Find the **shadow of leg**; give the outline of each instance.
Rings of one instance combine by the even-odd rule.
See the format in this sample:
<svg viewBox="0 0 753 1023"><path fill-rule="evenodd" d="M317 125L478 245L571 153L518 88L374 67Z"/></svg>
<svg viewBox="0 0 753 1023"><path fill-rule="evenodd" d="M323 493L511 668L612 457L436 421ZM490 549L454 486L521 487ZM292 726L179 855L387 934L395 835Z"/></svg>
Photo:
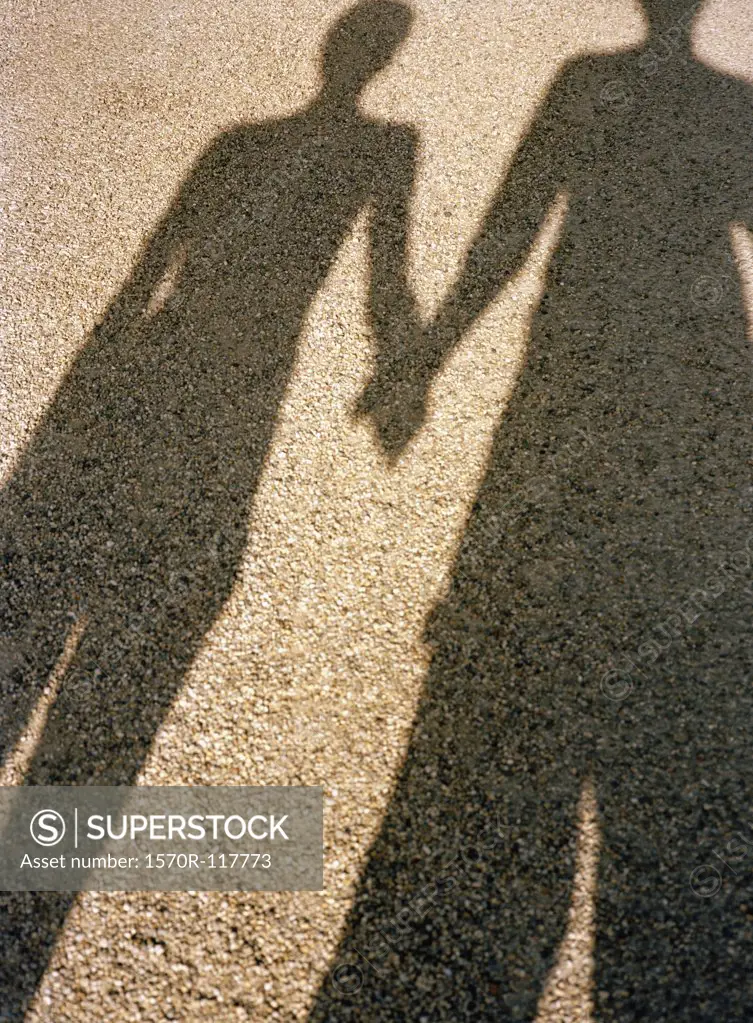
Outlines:
<svg viewBox="0 0 753 1023"><path fill-rule="evenodd" d="M230 585L228 572L221 580L202 578L200 565L191 575L170 574L170 587L153 588L149 594L124 593L121 601L100 606L97 617L91 620L66 670L42 728L35 751L22 782L26 785L134 785L153 741L204 636L222 607ZM2 1002L9 1019L20 1019L34 995L75 898L75 894L39 893L8 893L3 897L0 924L3 953Z"/></svg>
<svg viewBox="0 0 753 1023"><path fill-rule="evenodd" d="M565 928L574 868L579 779L569 771L555 772L545 750L519 740L535 723L524 715L522 694L498 660L484 655L484 647L456 630L445 634L431 667L409 751L382 829L374 843L339 950L311 1017L317 1023L339 1020L531 1020ZM578 758L571 745L572 764ZM557 745L550 732L549 746Z"/></svg>

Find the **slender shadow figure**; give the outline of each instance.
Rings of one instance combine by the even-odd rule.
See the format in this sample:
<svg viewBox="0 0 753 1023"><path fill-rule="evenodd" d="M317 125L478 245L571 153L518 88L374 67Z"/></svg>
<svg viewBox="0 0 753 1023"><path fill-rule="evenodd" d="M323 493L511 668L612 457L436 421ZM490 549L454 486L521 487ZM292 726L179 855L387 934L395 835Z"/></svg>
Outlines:
<svg viewBox="0 0 753 1023"><path fill-rule="evenodd" d="M214 141L197 164L143 251L131 278L79 355L0 499L4 532L2 625L7 672L2 690L2 749L8 755L62 652L74 619L86 624L60 684L26 776L25 784L130 784L135 776L196 652L230 593L245 546L251 505L294 361L303 320L359 210L370 206L371 309L376 339L408 329L415 316L404 273L407 206L412 187L417 139L413 129L366 118L357 103L365 84L387 65L411 28L410 8L390 0L365 0L343 16L328 36L323 53L323 89L307 108L285 120L237 126ZM19 1013L36 986L71 900L68 896L32 895L3 898L2 1008Z"/></svg>
<svg viewBox="0 0 753 1023"><path fill-rule="evenodd" d="M749 762L753 529L751 356L735 252L735 227L753 228L753 95L749 86L697 62L689 43L695 4L654 0L644 4L652 28L645 46L623 52L582 57L564 67L537 112L468 254L465 269L417 353L392 346L364 396L387 450L395 458L419 421L429 383L460 338L522 265L557 198L565 209L522 369L499 428L455 565L451 590L431 616L426 635L434 654L405 760L381 831L373 844L341 944L311 1016L314 1022L534 1020L568 927L576 867L577 800L593 786L597 803L598 880L588 899L595 917L581 937L588 968L578 1018L611 1023L710 1023L753 1019L753 827ZM413 412L407 430L394 396Z"/></svg>

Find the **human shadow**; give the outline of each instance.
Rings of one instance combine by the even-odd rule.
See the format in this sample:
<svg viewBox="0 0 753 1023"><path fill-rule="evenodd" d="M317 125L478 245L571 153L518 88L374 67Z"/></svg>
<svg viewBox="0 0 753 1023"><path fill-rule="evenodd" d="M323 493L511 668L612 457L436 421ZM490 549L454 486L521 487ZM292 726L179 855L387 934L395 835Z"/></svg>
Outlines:
<svg viewBox="0 0 753 1023"><path fill-rule="evenodd" d="M397 393L419 423L429 384L465 331L523 265L549 211L566 206L517 384L494 437L488 464L453 570L451 590L430 616L426 634L433 656L407 751L382 828L371 847L340 945L313 1009L311 1023L345 1021L534 1020L554 966L569 972L559 955L579 892L575 890L578 802L595 790L599 848L596 890L585 892L596 918L581 936L587 970L577 1019L701 1023L753 1019L753 823L750 818L750 632L753 531L751 359L731 225L753 226L752 90L694 59L689 40L695 5L655 1L645 5L653 29L645 45L618 53L586 55L565 66L544 99L494 199L460 276L419 351L392 347L363 397L389 454L396 459L414 428L402 428Z"/></svg>
<svg viewBox="0 0 753 1023"><path fill-rule="evenodd" d="M3 528L3 635L6 670L2 692L2 753L12 750L56 664L61 677L23 784L124 785L132 783L201 643L229 596L246 545L250 510L291 372L304 319L359 211L370 209L370 308L375 340L411 330L416 317L405 274L407 211L413 183L417 138L413 128L366 117L358 105L362 90L390 61L411 27L411 8L393 0L364 0L337 21L322 51L322 90L308 107L285 119L239 125L218 136L202 155L143 250L128 281L74 362L0 499ZM5 1011L22 1013L40 978L72 897L33 894L4 896L1 1003ZM74 651L69 638L76 621L81 632Z"/></svg>

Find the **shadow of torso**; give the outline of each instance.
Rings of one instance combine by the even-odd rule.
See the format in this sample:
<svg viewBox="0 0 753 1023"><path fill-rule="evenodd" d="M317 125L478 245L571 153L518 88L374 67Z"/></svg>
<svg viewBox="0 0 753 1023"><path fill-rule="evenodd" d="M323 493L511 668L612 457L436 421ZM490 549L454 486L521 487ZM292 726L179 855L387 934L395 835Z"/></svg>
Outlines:
<svg viewBox="0 0 753 1023"><path fill-rule="evenodd" d="M88 616L85 632L50 713L29 774L28 781L128 783L138 771L158 725L201 642L231 590L246 543L250 510L285 390L295 366L298 339L307 312L358 212L367 204L378 205L387 188L412 171L414 136L410 129L369 120L357 112L314 106L283 121L237 127L219 137L202 156L140 258L132 277L74 363L1 497L8 569L4 587L8 634L25 655L4 696L3 749L11 747L63 645L71 611Z"/></svg>
<svg viewBox="0 0 753 1023"><path fill-rule="evenodd" d="M544 115L531 134L547 138L554 116L558 126L549 175L566 197L567 210L517 385L494 440L488 471L471 514L448 605L467 610L476 603L462 581L481 566L495 593L493 621L479 608L485 626L529 639L544 630L558 647L573 636L572 665L582 675L585 644L614 648L616 634L639 641L649 621L693 590L716 567L713 560L746 545L750 530L753 493L749 479L751 448L751 361L738 271L732 248L731 224L749 220L751 146L729 134L733 124L739 133L751 113L749 89L697 64L670 69L649 89L641 79L637 57L583 59L568 70L554 88ZM632 101L616 113L605 109L603 97L615 79L633 83ZM548 625L522 629L510 623L519 615L535 614L546 605Z"/></svg>
<svg viewBox="0 0 753 1023"><path fill-rule="evenodd" d="M308 310L360 210L369 208L368 310L377 337L413 310L404 273L407 205L412 188L417 139L412 128L369 119L357 107L363 89L390 61L411 27L410 9L395 0L365 0L333 23L321 51L322 90L307 109L286 119L236 127L217 138L199 160L134 265L133 273L72 365L0 497L3 524L0 657L1 753L25 784L130 785L137 779L158 728L239 575L253 505L287 386L295 370L299 339ZM75 896L20 891L3 899L0 1000L6 1013L20 1018L29 1006ZM30 721L33 742L17 742ZM3 826L13 833L13 816Z"/></svg>
<svg viewBox="0 0 753 1023"><path fill-rule="evenodd" d="M753 1003L747 972L753 940L742 893L727 884L723 910L691 891L689 876L740 824L750 790L745 751L753 714L748 689L752 562L746 543L753 533L751 360L729 225L751 222L750 87L676 55L656 76L646 75L643 51L576 60L557 79L516 157L469 262L466 293L496 293L507 256L528 245L554 196L565 195L567 208L515 390L494 438L485 477L469 518L447 596L431 615L426 634L434 653L408 752L382 829L374 842L335 964L311 1018L315 1020L532 1019L568 920L574 869L576 805L585 779L593 777L599 799L601 846L596 902L594 971L585 982L596 1020L740 1020ZM737 551L736 568L719 571Z"/></svg>

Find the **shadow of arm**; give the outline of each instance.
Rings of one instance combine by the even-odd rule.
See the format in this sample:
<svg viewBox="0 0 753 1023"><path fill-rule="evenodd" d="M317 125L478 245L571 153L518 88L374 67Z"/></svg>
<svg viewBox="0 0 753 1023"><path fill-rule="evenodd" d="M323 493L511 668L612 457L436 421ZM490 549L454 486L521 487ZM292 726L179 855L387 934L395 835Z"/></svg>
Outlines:
<svg viewBox="0 0 753 1023"><path fill-rule="evenodd" d="M375 373L359 400L357 411L372 418L382 447L389 456L396 457L423 420L423 407L410 408L410 394L405 385L410 378L422 331L416 300L408 279L408 249L411 201L415 180L417 137L410 128L392 128L386 142L387 158L376 182L371 215L370 250L369 309L375 345ZM395 415L394 406L400 404L400 415Z"/></svg>
<svg viewBox="0 0 753 1023"><path fill-rule="evenodd" d="M451 294L445 299L427 333L426 360L431 366L432 375L437 373L460 341L463 335L487 309L502 289L524 266L548 212L567 182L567 150L573 140L568 130L567 96L570 91L561 79L553 87L514 156L509 171L496 193L480 229L470 248L461 274Z"/></svg>
<svg viewBox="0 0 753 1023"><path fill-rule="evenodd" d="M400 356L415 338L420 324L414 295L408 281L408 246L411 196L414 190L417 140L411 129L400 129L393 132L387 142L390 149L389 158L376 188L373 202L370 241L370 311L377 351L377 363L388 364Z"/></svg>
<svg viewBox="0 0 753 1023"><path fill-rule="evenodd" d="M192 238L198 233L204 209L211 197L212 176L217 174L225 146L222 139L201 156L179 189L170 207L142 247L134 263L132 271L116 298L112 301L96 331L99 340L108 340L151 313L150 306L158 295L158 290L167 277L179 270L189 248Z"/></svg>

